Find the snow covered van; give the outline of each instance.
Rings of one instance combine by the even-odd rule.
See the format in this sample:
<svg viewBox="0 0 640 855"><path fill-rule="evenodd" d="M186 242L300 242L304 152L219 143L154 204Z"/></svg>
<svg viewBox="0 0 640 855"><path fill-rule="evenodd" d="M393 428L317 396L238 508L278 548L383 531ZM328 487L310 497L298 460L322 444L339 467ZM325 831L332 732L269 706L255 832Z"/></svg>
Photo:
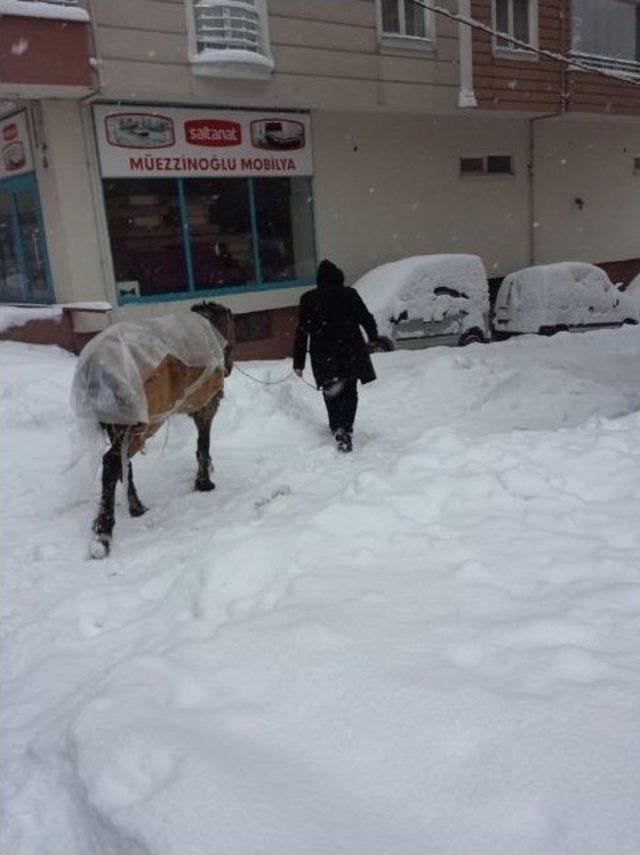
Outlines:
<svg viewBox="0 0 640 855"><path fill-rule="evenodd" d="M563 262L526 268L508 275L503 281L498 292L493 319L495 332L498 337L515 334L530 333L552 334L559 331L589 329L639 323L640 309L632 300L616 288L602 269L590 264L578 262Z"/></svg>
<svg viewBox="0 0 640 855"><path fill-rule="evenodd" d="M638 274L629 284L625 290L624 293L627 298L633 300L634 304L636 304L640 309L640 274Z"/></svg>
<svg viewBox="0 0 640 855"><path fill-rule="evenodd" d="M398 348L421 348L439 345L464 345L474 342L488 341L490 337L488 284L483 262L477 255L448 254L411 257L379 266L361 277L354 285L375 318L381 335L390 337Z"/></svg>

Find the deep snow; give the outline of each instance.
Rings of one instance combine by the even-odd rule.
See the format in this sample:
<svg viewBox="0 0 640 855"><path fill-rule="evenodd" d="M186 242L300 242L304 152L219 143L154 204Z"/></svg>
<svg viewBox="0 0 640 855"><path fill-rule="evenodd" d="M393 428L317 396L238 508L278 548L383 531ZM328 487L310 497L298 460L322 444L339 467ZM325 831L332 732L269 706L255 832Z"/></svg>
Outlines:
<svg viewBox="0 0 640 855"><path fill-rule="evenodd" d="M100 563L85 559L94 497L81 468L63 471L74 450L68 398L75 358L56 349L5 343L0 348L3 379L4 542L4 851L13 855L334 855L478 855L638 855L640 822L640 330L630 329L448 349L400 352L375 356L379 380L362 390L354 455L343 457L332 448L319 395L295 379L273 386L257 385L235 371L214 427L215 494L194 494L195 432L188 420L175 419L134 465L147 516L131 521L120 504L112 557ZM282 361L241 366L261 379L280 379L291 367Z"/></svg>

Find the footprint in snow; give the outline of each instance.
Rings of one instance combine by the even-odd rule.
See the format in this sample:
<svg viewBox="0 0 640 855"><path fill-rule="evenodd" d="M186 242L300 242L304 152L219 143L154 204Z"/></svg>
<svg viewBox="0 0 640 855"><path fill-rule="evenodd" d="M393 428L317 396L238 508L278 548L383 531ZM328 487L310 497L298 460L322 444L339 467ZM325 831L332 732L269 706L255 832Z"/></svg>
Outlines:
<svg viewBox="0 0 640 855"><path fill-rule="evenodd" d="M285 484L275 488L267 495L262 497L254 502L254 508L259 513L276 499L288 496L291 494L291 487Z"/></svg>

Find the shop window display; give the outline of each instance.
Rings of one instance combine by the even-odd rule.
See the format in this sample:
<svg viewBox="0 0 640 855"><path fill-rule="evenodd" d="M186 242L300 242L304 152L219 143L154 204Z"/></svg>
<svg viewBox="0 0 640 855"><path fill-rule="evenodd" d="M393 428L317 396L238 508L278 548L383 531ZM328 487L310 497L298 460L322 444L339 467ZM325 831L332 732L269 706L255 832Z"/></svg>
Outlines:
<svg viewBox="0 0 640 855"><path fill-rule="evenodd" d="M252 282L256 280L253 253L249 196L247 179L241 178L233 179L188 179L184 181L186 207L195 287L199 290L207 290L222 286L240 285Z"/></svg>
<svg viewBox="0 0 640 855"><path fill-rule="evenodd" d="M185 257L178 187L175 179L111 179L103 182L115 275L119 296L136 297L188 291L189 287Z"/></svg>
<svg viewBox="0 0 640 855"><path fill-rule="evenodd" d="M311 180L305 176L276 178L230 178L104 179L104 190L114 269L119 300L125 302L169 296L214 293L221 290L246 290L285 283L306 283L312 281L315 259Z"/></svg>
<svg viewBox="0 0 640 855"><path fill-rule="evenodd" d="M261 269L264 282L272 282L310 279L313 275L315 264L315 255L313 241L313 217L310 179L306 177L283 177L283 178L254 179Z"/></svg>

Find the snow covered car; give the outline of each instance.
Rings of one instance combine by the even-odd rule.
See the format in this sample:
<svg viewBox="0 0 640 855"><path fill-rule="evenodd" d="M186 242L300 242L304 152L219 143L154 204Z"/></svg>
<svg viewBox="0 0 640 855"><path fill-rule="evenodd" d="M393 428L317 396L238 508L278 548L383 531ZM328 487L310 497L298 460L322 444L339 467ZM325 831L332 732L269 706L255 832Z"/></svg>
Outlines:
<svg viewBox="0 0 640 855"><path fill-rule="evenodd" d="M638 274L629 284L625 290L624 293L627 298L633 300L634 304L640 307L640 274Z"/></svg>
<svg viewBox="0 0 640 855"><path fill-rule="evenodd" d="M354 285L376 320L380 335L389 337L397 348L421 348L439 345L462 345L488 341L490 337L488 284L483 262L477 255L449 254L411 257L379 266L361 277Z"/></svg>
<svg viewBox="0 0 640 855"><path fill-rule="evenodd" d="M497 337L527 333L553 334L560 331L582 330L639 323L640 307L611 283L606 273L600 267L580 262L563 262L532 267L511 273L503 280L497 295L493 317L494 329Z"/></svg>

